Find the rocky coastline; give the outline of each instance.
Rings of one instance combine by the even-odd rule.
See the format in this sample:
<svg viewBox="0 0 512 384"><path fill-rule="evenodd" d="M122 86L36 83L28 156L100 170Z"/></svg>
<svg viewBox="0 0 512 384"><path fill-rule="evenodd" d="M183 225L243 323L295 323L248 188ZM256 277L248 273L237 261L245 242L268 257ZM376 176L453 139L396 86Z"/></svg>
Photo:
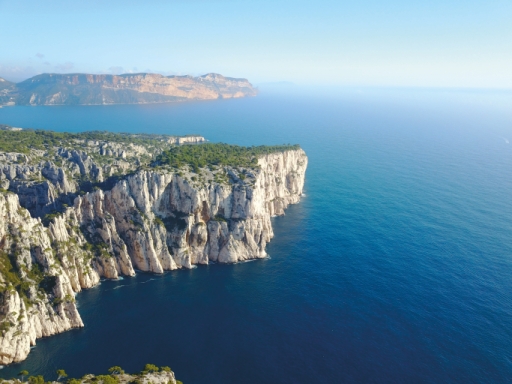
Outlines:
<svg viewBox="0 0 512 384"><path fill-rule="evenodd" d="M44 73L18 83L13 83L0 78L0 106L27 105L99 105L122 104L147 104L197 100L228 99L255 96L258 92L247 79L225 77L219 74L211 73L199 77L187 76L164 76L159 74L145 73L114 75L75 73L71 74L64 74Z"/></svg>
<svg viewBox="0 0 512 384"><path fill-rule="evenodd" d="M108 370L108 374L102 374L98 375L92 374L87 374L79 378L69 378L65 370L60 369L55 372L56 380L46 381L42 375L30 375L30 372L23 370L18 374L19 379L15 379L1 380L5 384L61 384L65 379L66 384L182 384L182 382L176 379L175 374L169 366L159 367L153 364L146 364L143 370L138 373L127 373L121 367L117 366L112 367Z"/></svg>
<svg viewBox="0 0 512 384"><path fill-rule="evenodd" d="M75 302L75 295L83 289L94 287L104 278L109 279L135 275L137 270L156 273L213 262L230 263L266 257L265 247L273 236L270 217L283 214L288 205L298 203L302 194L308 160L304 151L297 146L267 148L259 151L238 147L234 150L254 156L250 164L207 163L203 166L185 162L177 164L156 161L159 155L184 143L204 142L204 138L195 135L185 138L139 135L120 136L89 134L80 137L4 131L11 135L24 135L35 143L26 153L0 151L0 365L24 360L37 339L84 326ZM196 148L207 148L211 151L224 150L231 147L202 144Z"/></svg>

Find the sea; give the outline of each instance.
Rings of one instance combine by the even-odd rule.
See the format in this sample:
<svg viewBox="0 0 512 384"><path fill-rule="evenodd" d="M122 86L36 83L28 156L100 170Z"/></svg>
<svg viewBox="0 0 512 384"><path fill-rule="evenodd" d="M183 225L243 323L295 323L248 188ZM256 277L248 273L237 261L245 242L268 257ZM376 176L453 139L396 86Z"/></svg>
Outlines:
<svg viewBox="0 0 512 384"><path fill-rule="evenodd" d="M95 130L119 132L202 135L211 141L243 145L300 144L309 157L304 194L300 203L287 208L285 216L272 218L275 236L267 246L268 259L230 265L215 264L157 275L140 273L135 277L108 281L76 295L85 328L38 340L26 361L0 369L0 377L8 378L25 369L55 381L57 369L63 369L72 377L104 373L115 364L130 372L138 372L148 363L170 367L184 384L243 383L511 383L512 373L512 92L500 90L302 87L291 85L260 86L260 95L251 98L154 105L7 107L0 109L0 123L20 127L73 132Z"/></svg>

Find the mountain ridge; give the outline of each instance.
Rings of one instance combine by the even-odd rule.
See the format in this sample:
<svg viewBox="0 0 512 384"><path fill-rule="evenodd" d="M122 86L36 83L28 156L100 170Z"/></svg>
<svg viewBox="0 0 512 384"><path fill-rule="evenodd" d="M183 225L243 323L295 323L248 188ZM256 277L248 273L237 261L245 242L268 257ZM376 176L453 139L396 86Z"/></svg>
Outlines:
<svg viewBox="0 0 512 384"><path fill-rule="evenodd" d="M78 73L62 74L48 73L40 74L18 83L11 83L4 79L0 83L0 105L93 105L162 103L193 100L208 100L247 97L256 95L257 91L247 79L226 77L215 73L209 73L198 77L190 76L165 76L160 74L148 73L144 73L113 75L109 74L96 74Z"/></svg>

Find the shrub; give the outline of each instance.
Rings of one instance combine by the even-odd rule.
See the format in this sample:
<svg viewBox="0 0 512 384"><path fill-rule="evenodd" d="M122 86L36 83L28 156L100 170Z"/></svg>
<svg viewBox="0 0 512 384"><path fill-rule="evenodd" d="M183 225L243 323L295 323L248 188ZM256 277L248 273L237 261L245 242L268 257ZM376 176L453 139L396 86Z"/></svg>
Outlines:
<svg viewBox="0 0 512 384"><path fill-rule="evenodd" d="M60 369L56 371L56 372L58 376L57 381L58 381L62 378L64 378L68 376L66 372L64 371L66 370Z"/></svg>
<svg viewBox="0 0 512 384"><path fill-rule="evenodd" d="M213 219L214 221L221 222L228 222L228 220L223 216L219 214L217 214Z"/></svg>
<svg viewBox="0 0 512 384"><path fill-rule="evenodd" d="M25 376L26 376L30 373L26 370L23 370L19 372L18 375L19 376L21 376L21 380L23 381Z"/></svg>
<svg viewBox="0 0 512 384"><path fill-rule="evenodd" d="M29 384L43 384L45 383L44 378L42 375L37 375L39 376L30 376L28 379Z"/></svg>
<svg viewBox="0 0 512 384"><path fill-rule="evenodd" d="M117 384L119 383L119 379L115 376L107 375L98 375L97 377L96 375L96 380L100 381L104 384Z"/></svg>
<svg viewBox="0 0 512 384"><path fill-rule="evenodd" d="M156 365L152 364L146 364L142 372L145 374L145 373L149 373L158 372L159 370L159 369Z"/></svg>
<svg viewBox="0 0 512 384"><path fill-rule="evenodd" d="M111 374L123 374L124 372L124 371L121 367L117 366L112 366L114 367L109 368L108 372Z"/></svg>

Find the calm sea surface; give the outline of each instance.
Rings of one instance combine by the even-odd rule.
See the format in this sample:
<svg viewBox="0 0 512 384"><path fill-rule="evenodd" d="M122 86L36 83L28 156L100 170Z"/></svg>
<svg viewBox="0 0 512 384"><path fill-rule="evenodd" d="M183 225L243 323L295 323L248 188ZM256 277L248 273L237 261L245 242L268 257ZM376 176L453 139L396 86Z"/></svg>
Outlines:
<svg viewBox="0 0 512 384"><path fill-rule="evenodd" d="M171 272L161 276L143 274L120 281L104 281L99 287L78 294L79 308L86 327L39 341L25 362L0 370L0 376L11 377L23 369L55 379L55 369L64 368L70 376L104 372L115 364L129 371L139 371L145 363L170 366L185 384L244 383L509 383L512 377L512 143L512 93L423 91L419 90L304 90L292 88L279 91L264 91L257 98L169 105L62 107L17 107L0 109L0 124L67 131L100 130L177 134L199 133L212 141L247 145L300 143L310 159L303 201L289 208L286 216L273 219L275 237L267 248L272 259L233 265L213 265Z"/></svg>

